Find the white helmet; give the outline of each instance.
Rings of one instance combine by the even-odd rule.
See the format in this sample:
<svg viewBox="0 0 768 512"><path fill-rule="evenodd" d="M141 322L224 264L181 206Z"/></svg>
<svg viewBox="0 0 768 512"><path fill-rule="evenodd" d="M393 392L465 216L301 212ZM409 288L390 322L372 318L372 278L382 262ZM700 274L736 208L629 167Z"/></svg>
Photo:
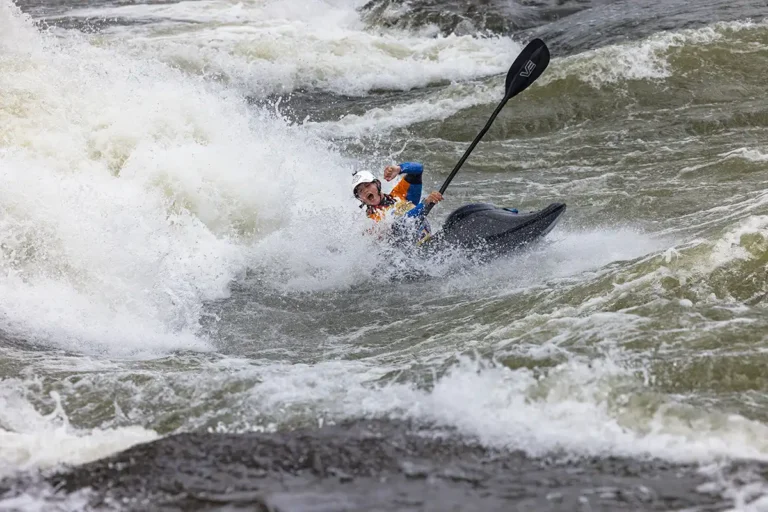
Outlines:
<svg viewBox="0 0 768 512"><path fill-rule="evenodd" d="M371 172L367 171L357 171L353 176L352 186L353 190L353 195L354 193L356 198L355 190L358 185L365 183L372 183L378 181Z"/></svg>

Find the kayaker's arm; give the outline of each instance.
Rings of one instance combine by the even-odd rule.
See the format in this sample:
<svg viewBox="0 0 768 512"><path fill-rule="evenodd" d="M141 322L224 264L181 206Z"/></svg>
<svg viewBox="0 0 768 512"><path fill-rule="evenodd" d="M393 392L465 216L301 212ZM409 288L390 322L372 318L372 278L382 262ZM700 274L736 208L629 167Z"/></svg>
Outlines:
<svg viewBox="0 0 768 512"><path fill-rule="evenodd" d="M408 175L405 177L407 179L411 178L411 180L418 178L420 183L420 178L423 172L423 164L416 162L404 162L399 165L400 169L400 173ZM411 181L412 183L416 181Z"/></svg>
<svg viewBox="0 0 768 512"><path fill-rule="evenodd" d="M404 178L396 185L390 194L394 197L408 201L415 205L420 202L422 190L422 182L423 164L415 162L404 162L396 166L388 166L385 170L384 176L386 180L390 181L400 174L405 174Z"/></svg>
<svg viewBox="0 0 768 512"><path fill-rule="evenodd" d="M425 203L421 202L413 208L407 212L405 213L405 217L409 218L413 218L418 217L422 215L425 207Z"/></svg>
<svg viewBox="0 0 768 512"><path fill-rule="evenodd" d="M437 203L443 199L442 194L437 191L433 191L421 202L412 209L408 211L405 215L407 217L417 217L423 215L424 209L427 204L433 203Z"/></svg>
<svg viewBox="0 0 768 512"><path fill-rule="evenodd" d="M420 183L420 178L423 171L423 164L416 162L404 162L398 165L393 165L387 166L384 170L384 176L385 180L390 181L400 174L406 174L406 180L411 183Z"/></svg>
<svg viewBox="0 0 768 512"><path fill-rule="evenodd" d="M401 174L405 174L403 181L407 182L409 185L405 199L416 205L421 201L423 165L417 162L404 162L399 165Z"/></svg>

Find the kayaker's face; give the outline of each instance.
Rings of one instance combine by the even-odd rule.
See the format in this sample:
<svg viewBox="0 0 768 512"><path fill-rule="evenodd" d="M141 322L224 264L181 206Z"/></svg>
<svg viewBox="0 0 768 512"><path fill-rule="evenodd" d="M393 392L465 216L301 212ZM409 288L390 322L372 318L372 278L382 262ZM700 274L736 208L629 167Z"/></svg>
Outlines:
<svg viewBox="0 0 768 512"><path fill-rule="evenodd" d="M370 183L359 184L355 191L358 198L365 204L371 206L377 206L381 200L381 195L375 182Z"/></svg>

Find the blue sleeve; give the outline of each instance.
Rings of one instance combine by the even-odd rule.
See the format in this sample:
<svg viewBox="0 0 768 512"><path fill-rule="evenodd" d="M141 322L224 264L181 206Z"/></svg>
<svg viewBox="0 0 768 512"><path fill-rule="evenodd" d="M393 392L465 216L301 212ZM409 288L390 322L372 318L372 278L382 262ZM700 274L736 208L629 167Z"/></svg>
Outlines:
<svg viewBox="0 0 768 512"><path fill-rule="evenodd" d="M419 202L417 206L406 212L405 216L411 218L421 216L425 207L425 205L423 202Z"/></svg>
<svg viewBox="0 0 768 512"><path fill-rule="evenodd" d="M423 172L423 164L416 162L404 162L399 164L402 174L417 175L421 175Z"/></svg>
<svg viewBox="0 0 768 512"><path fill-rule="evenodd" d="M422 182L423 164L416 162L404 162L400 164L401 174L405 174L404 179L410 184L406 196L406 200L414 204L418 204L421 200L422 188Z"/></svg>

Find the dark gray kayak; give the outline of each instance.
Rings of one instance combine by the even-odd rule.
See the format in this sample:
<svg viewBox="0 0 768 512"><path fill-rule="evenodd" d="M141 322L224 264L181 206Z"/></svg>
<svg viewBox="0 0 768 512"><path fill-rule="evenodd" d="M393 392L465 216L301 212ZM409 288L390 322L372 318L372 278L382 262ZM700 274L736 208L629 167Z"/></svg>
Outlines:
<svg viewBox="0 0 768 512"><path fill-rule="evenodd" d="M485 203L464 205L451 213L444 223L443 228L422 244L422 247L430 252L453 248L467 249L493 255L501 255L540 239L552 230L565 210L567 205L560 203L553 203L540 210L520 213L515 209L498 207Z"/></svg>

